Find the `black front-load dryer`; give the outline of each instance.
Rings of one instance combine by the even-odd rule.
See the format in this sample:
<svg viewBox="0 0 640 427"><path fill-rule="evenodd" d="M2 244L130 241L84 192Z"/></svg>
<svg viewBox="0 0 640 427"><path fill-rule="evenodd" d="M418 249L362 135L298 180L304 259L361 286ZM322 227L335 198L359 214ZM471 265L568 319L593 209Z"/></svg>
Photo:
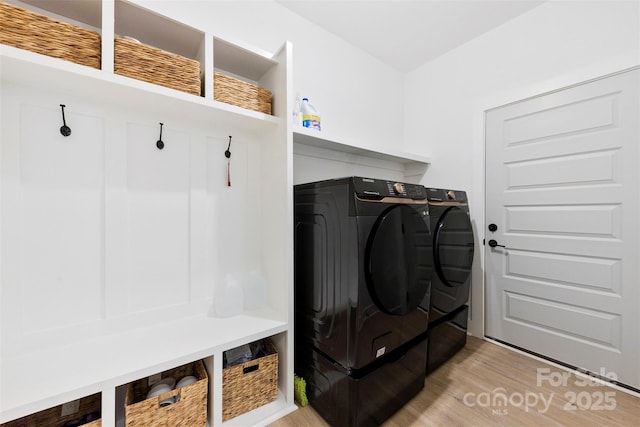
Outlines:
<svg viewBox="0 0 640 427"><path fill-rule="evenodd" d="M425 300L422 306L429 309L429 339L427 369L428 375L466 345L468 309L467 303L470 295L471 273L474 251L474 237L469 212L466 192L433 188L426 188L433 235L433 263L435 273L432 282L430 301Z"/></svg>
<svg viewBox="0 0 640 427"><path fill-rule="evenodd" d="M331 425L378 425L402 406L423 387L426 362L426 333L429 312L419 305L429 296L432 272L431 250L432 240L425 188L419 185L357 177L350 177L295 186L295 245L295 370L308 381L308 394L312 405Z"/></svg>

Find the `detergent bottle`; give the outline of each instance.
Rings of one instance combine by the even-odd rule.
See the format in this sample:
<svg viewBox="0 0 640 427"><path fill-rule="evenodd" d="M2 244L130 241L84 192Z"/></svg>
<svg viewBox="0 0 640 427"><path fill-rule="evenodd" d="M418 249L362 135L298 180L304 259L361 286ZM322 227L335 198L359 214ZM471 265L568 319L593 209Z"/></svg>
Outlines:
<svg viewBox="0 0 640 427"><path fill-rule="evenodd" d="M313 105L309 103L309 98L303 98L301 106L302 118L302 126L320 131L321 129L321 125L320 123L321 119L319 114Z"/></svg>

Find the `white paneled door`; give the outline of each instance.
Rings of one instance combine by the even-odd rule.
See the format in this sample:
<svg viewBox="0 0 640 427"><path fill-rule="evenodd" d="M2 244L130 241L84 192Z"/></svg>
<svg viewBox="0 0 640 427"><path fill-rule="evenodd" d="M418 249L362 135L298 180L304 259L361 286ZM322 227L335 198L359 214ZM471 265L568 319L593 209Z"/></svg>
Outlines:
<svg viewBox="0 0 640 427"><path fill-rule="evenodd" d="M486 226L485 230L486 290L486 335L572 366L610 377L636 388L640 388L640 289L639 264L640 214L639 210L640 180L640 68L623 72L491 110L486 113Z"/></svg>

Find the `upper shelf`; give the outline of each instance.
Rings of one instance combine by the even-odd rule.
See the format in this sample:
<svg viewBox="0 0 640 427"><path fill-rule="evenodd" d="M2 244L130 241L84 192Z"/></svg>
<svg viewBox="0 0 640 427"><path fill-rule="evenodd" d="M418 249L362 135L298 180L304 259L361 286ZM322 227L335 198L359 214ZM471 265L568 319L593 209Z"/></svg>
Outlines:
<svg viewBox="0 0 640 427"><path fill-rule="evenodd" d="M126 0L88 0L80 2L41 0L10 0L9 4L74 26L91 30L101 34L101 50L97 53L101 59L101 73L90 67L78 67L61 64L45 55L22 55L7 46L2 46L3 55L15 60L6 69L16 68L15 59L42 67L41 71L46 72L50 68L60 78L64 79L64 73L75 78L88 77L102 82L115 83L127 89L139 89L145 92L136 94L144 99L148 93L172 96L176 99L189 101L198 108L205 105L227 113L239 114L273 123L281 123L275 116L282 117L284 112L273 108L273 115L253 114L252 107L238 108L214 100L214 70L219 71L234 78L270 90L276 98L282 88L272 76L284 74L285 65L278 61L279 56L243 44L225 40L196 27L190 26ZM154 63L157 72L165 69L173 54L183 58L174 58L179 63L182 59L189 64L182 78L190 83L182 90L193 93L200 87L200 95L186 98L180 94L165 90L163 85L179 88L181 85L167 84L167 77L155 79L154 84L139 81L150 79L149 74L130 66L133 57L147 62L148 49L142 45L158 49L167 54ZM119 36L143 43L138 51L130 44L126 47L114 43ZM241 105L229 94L215 97L236 105ZM198 78L194 61L200 64L200 86L194 83ZM107 85L106 94L114 90L116 94L121 94L117 87ZM91 94L95 89L89 84L86 93ZM180 78L170 79L179 83ZM8 79L14 79L18 75L12 75ZM104 85L96 89L101 91Z"/></svg>
<svg viewBox="0 0 640 427"><path fill-rule="evenodd" d="M339 138L326 134L325 131L319 132L317 130L296 126L293 133L293 142L305 146L318 148L360 157L393 162L401 164L404 167L405 175L422 175L431 162L429 157L381 148L366 147L358 142L345 140L344 138Z"/></svg>
<svg viewBox="0 0 640 427"><path fill-rule="evenodd" d="M128 108L137 108L144 110L151 108L156 114L177 117L187 117L192 121L215 124L224 124L227 128L238 126L252 132L263 131L265 126L271 126L281 123L281 118L249 110L175 90L72 63L60 59L48 57L8 46L0 45L0 74L3 83L14 83L32 87L53 88L71 93L79 93L88 98L94 98L103 103L121 104L125 101Z"/></svg>

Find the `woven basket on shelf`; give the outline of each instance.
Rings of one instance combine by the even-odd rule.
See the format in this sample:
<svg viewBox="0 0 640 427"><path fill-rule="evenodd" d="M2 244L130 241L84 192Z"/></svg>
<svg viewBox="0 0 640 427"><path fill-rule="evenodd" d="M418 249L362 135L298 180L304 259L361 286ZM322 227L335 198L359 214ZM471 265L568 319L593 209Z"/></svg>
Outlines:
<svg viewBox="0 0 640 427"><path fill-rule="evenodd" d="M115 37L114 72L117 74L197 95L201 93L200 65L198 61L121 37Z"/></svg>
<svg viewBox="0 0 640 427"><path fill-rule="evenodd" d="M62 426L69 422L81 420L89 414L99 413L101 410L101 394L99 393L85 397L79 400L79 407L78 411L68 415L62 416L62 405L54 407L5 423L0 424L3 427L57 427ZM102 427L101 418L81 425L83 427Z"/></svg>
<svg viewBox="0 0 640 427"><path fill-rule="evenodd" d="M224 369L223 368L222 405L222 419L225 421L257 408L273 401L277 398L278 390L278 355L276 349L269 340L264 340L270 353L266 356Z"/></svg>
<svg viewBox="0 0 640 427"><path fill-rule="evenodd" d="M22 49L88 66L99 69L101 65L101 36L97 32L79 27L2 2L0 6L0 43Z"/></svg>
<svg viewBox="0 0 640 427"><path fill-rule="evenodd" d="M255 85L223 74L218 72L214 72L214 99L218 101L267 114L272 114L272 92L267 89L261 88Z"/></svg>
<svg viewBox="0 0 640 427"><path fill-rule="evenodd" d="M125 399L125 427L134 427L162 426L181 427L205 427L207 420L208 377L202 361L198 361L162 372L160 379L172 377L177 381L186 376L196 376L197 382L148 399L145 398L149 390L148 378L141 379L127 385ZM170 405L161 407L160 402L174 396L180 396L178 401Z"/></svg>

